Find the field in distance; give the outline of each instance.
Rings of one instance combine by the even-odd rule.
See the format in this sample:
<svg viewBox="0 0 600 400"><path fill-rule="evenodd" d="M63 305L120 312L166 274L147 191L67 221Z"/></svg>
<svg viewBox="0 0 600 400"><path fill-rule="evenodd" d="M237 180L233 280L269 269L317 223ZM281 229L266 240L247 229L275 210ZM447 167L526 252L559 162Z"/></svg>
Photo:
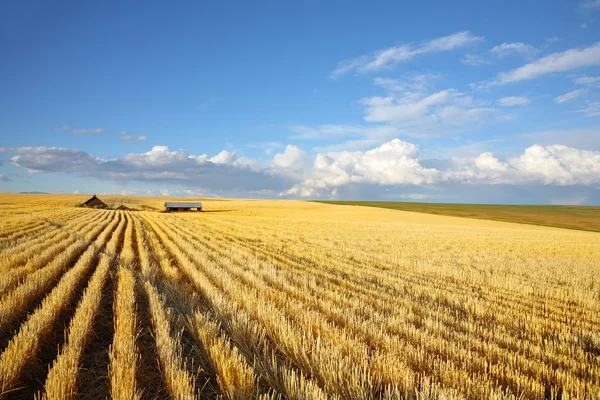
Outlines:
<svg viewBox="0 0 600 400"><path fill-rule="evenodd" d="M201 199L206 212L160 213L164 197L98 196L113 208L123 204L142 211L99 210L76 207L90 195L0 195L0 398L90 399L191 398L224 399L599 399L600 395L600 233L410 212L371 207L356 207L300 201Z"/></svg>
<svg viewBox="0 0 600 400"><path fill-rule="evenodd" d="M502 205L480 204L436 203L406 202L351 201L321 201L328 204L352 205L384 208L441 215L474 218L546 226L600 232L600 206L568 206L546 205Z"/></svg>

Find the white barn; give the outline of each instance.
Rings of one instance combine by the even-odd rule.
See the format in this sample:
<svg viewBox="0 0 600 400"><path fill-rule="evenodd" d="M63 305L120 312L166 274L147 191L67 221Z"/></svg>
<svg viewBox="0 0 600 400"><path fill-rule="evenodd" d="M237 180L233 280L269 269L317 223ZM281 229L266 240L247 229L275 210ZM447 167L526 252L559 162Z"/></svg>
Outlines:
<svg viewBox="0 0 600 400"><path fill-rule="evenodd" d="M167 212L178 211L192 211L193 208L197 211L202 211L202 202L165 202L164 205Z"/></svg>

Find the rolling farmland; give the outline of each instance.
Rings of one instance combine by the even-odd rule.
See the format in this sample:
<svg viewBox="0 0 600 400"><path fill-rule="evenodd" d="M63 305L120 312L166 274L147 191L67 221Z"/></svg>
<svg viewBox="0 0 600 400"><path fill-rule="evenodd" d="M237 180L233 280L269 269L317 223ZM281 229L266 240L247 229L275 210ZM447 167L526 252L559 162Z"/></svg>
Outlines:
<svg viewBox="0 0 600 400"><path fill-rule="evenodd" d="M294 201L206 200L206 213L161 213L154 211L120 211L77 208L82 196L0 195L0 398L87 399L203 398L256 399L600 399L600 233L379 209ZM108 198L138 209L157 210L163 198Z"/></svg>
<svg viewBox="0 0 600 400"><path fill-rule="evenodd" d="M365 201L321 201L328 204L367 206L434 214L510 222L590 231L600 232L600 206L530 205L474 204L446 203L436 203Z"/></svg>

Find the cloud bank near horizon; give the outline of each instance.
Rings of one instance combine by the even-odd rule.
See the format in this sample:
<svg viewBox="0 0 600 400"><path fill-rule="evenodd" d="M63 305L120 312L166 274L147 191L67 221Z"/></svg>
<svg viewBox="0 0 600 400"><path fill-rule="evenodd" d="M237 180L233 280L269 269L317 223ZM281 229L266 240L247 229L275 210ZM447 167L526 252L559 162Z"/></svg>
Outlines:
<svg viewBox="0 0 600 400"><path fill-rule="evenodd" d="M579 149L562 145L533 145L526 148L519 155L502 160L491 152L484 152L474 157L456 157L444 160L421 160L419 146L397 138L365 151L341 151L319 152L313 156L296 146L290 145L267 161L239 157L233 152L224 150L214 156L190 154L182 150L172 150L165 146L155 146L145 153L130 153L113 159L104 159L77 149L53 147L34 147L0 148L0 152L17 154L10 158L10 163L33 174L48 173L75 174L107 181L128 182L155 182L165 184L177 183L188 187L201 187L212 192L252 192L302 198L330 198L356 187L397 187L430 189L450 185L500 185L521 186L526 185L595 187L600 184L600 152Z"/></svg>

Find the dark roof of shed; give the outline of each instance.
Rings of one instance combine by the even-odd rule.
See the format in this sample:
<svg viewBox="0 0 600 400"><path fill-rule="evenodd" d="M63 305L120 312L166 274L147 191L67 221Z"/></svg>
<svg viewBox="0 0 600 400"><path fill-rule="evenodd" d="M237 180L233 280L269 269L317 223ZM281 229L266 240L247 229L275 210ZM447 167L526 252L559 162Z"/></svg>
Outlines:
<svg viewBox="0 0 600 400"><path fill-rule="evenodd" d="M92 197L82 204L86 205L92 203L107 205L103 202L94 194Z"/></svg>

